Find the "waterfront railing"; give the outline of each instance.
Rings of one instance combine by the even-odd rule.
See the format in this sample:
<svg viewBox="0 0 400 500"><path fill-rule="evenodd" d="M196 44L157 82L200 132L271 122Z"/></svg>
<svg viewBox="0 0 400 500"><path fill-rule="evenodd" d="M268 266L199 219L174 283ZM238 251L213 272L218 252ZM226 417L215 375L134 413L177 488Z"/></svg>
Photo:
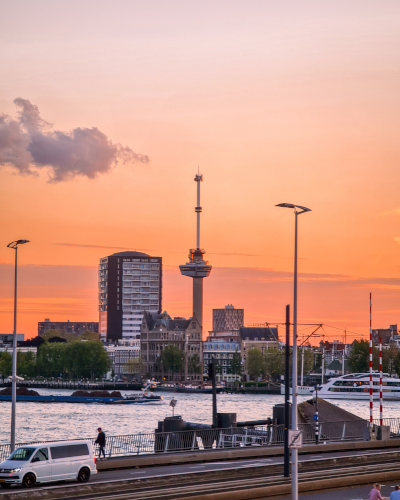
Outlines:
<svg viewBox="0 0 400 500"><path fill-rule="evenodd" d="M282 446L284 442L284 425L270 425L268 426L246 427L234 427L219 429L206 429L170 432L157 432L115 436L107 436L105 451L107 457L130 456L153 454L173 453L189 451L196 452L234 448L253 447ZM366 420L353 420L351 421L327 422L319 422L319 443L363 440L363 431L370 423ZM315 444L315 423L307 423L299 425L299 429L303 431L303 444ZM390 426L390 437L400 437L400 418L389 418L384 420L383 424ZM6 459L10 454L10 444L0 444L0 462ZM37 442L21 443L15 446L27 446L41 443ZM80 439L92 440L98 455L98 449L94 438L77 438ZM379 426L379 418L373 423Z"/></svg>

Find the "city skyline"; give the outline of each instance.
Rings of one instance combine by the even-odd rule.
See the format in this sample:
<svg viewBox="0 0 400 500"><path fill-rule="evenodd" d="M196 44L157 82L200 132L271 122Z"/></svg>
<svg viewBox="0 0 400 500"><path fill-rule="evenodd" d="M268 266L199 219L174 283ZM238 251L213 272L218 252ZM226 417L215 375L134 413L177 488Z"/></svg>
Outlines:
<svg viewBox="0 0 400 500"><path fill-rule="evenodd" d="M257 2L186 3L181 1L148 5L137 2L68 2L9 2L1 7L0 25L3 37L0 59L3 70L0 110L16 123L20 109L26 109L22 129L43 146L58 138L81 140L80 132L89 130L108 159L80 172L64 159L45 156L30 148L35 175L6 160L0 143L0 205L3 223L0 238L0 331L13 331L13 254L5 245L21 237L31 241L19 251L18 331L34 337L38 322L49 316L55 321L97 321L97 264L101 257L129 249L163 257L163 309L173 316L191 316L192 283L178 272L195 240L195 228L193 172L199 167L206 181L202 186L202 246L214 269L204 284L204 330L212 330L212 310L230 304L245 310L246 324L284 321L285 305L292 302L293 252L293 216L274 205L286 202L309 206L313 211L299 222L299 322L326 323L366 337L369 332L369 291L373 299L373 329L399 323L400 277L399 271L400 205L397 199L399 152L397 133L399 125L399 5L396 1L356 2ZM26 119L36 114L35 127Z"/></svg>

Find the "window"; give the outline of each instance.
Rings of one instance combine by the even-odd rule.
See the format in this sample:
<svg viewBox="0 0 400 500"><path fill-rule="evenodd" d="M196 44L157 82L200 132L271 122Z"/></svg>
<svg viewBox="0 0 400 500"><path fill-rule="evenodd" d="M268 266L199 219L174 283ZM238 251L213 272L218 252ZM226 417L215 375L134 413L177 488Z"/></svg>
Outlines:
<svg viewBox="0 0 400 500"><path fill-rule="evenodd" d="M25 461L29 460L29 459L35 450L37 448L29 448L25 447L23 448L19 448L13 452L11 456L7 459L9 460L17 461Z"/></svg>
<svg viewBox="0 0 400 500"><path fill-rule="evenodd" d="M48 459L48 449L46 448L42 448L37 451L32 460L32 462L45 461L49 460Z"/></svg>
<svg viewBox="0 0 400 500"><path fill-rule="evenodd" d="M88 447L86 443L80 444L65 446L61 446L51 447L51 455L53 459L59 459L63 458L81 456L85 455L89 455Z"/></svg>

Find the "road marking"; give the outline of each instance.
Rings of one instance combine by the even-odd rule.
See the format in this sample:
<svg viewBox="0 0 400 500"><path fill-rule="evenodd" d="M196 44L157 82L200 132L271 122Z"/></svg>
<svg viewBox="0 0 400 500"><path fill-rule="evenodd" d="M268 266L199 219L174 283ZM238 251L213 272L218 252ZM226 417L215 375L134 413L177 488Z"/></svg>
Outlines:
<svg viewBox="0 0 400 500"><path fill-rule="evenodd" d="M189 466L189 468L206 467L204 466L206 465L198 465L194 466Z"/></svg>
<svg viewBox="0 0 400 500"><path fill-rule="evenodd" d="M139 474L148 472L144 470L144 471L131 472L130 474Z"/></svg>

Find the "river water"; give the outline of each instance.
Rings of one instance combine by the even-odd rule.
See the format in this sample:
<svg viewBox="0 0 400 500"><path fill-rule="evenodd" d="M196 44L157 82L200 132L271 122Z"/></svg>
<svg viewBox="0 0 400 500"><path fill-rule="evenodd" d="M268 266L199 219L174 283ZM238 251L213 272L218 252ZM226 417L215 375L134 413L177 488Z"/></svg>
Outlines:
<svg viewBox="0 0 400 500"><path fill-rule="evenodd" d="M17 404L16 433L16 443L80 438L95 436L97 427L102 427L108 436L153 432L159 421L173 414L169 403L172 398L178 400L174 415L181 415L183 419L190 422L211 423L212 416L212 397L207 394L186 394L164 392L162 405L117 405L50 403L34 403L22 402ZM265 419L272 416L272 409L275 404L284 403L284 395L218 394L217 399L218 412L237 413L237 421ZM0 444L10 443L11 402L0 402ZM369 419L369 401L339 400L330 400L330 402L365 419ZM384 401L384 418L399 417L400 401ZM74 391L37 389L41 395L70 395ZM379 419L379 402L375 402L374 417ZM122 394L138 394L138 391L121 391ZM310 396L299 396L299 403L308 399Z"/></svg>

